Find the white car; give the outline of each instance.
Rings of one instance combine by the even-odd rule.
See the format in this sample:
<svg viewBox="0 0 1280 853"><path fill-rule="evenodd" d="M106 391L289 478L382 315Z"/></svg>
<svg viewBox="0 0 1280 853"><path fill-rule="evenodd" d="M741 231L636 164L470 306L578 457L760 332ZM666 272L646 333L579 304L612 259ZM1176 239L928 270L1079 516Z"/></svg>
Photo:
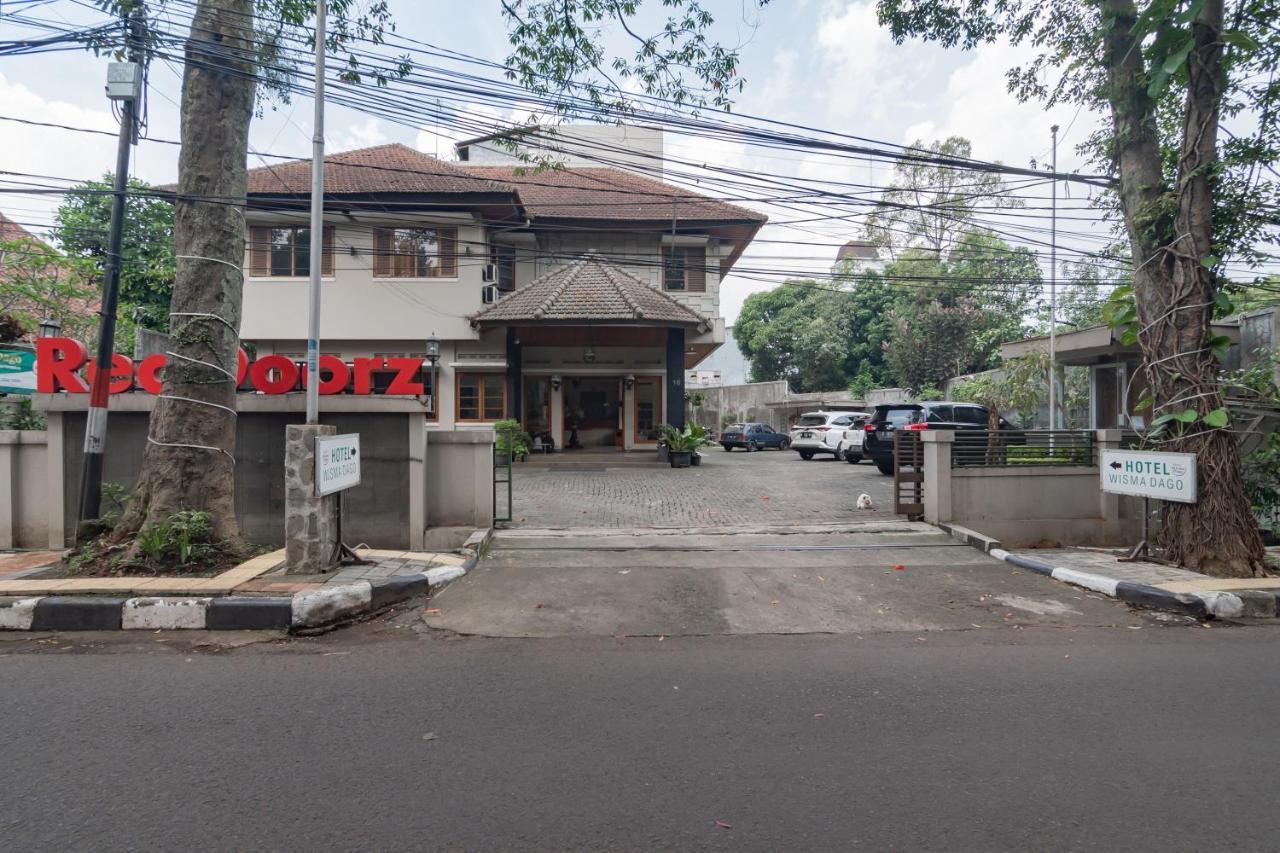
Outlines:
<svg viewBox="0 0 1280 853"><path fill-rule="evenodd" d="M817 454L831 454L838 460L856 462L862 458L863 425L870 417L869 413L854 411L817 411L803 414L791 430L791 447L805 460L810 460Z"/></svg>

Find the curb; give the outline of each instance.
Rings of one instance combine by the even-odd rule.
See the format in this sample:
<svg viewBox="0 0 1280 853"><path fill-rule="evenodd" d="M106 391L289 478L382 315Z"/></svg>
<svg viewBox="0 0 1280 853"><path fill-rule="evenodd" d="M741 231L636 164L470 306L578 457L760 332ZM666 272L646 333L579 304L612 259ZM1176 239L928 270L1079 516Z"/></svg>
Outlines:
<svg viewBox="0 0 1280 853"><path fill-rule="evenodd" d="M468 540L470 556L460 565L435 567L417 574L362 581L283 596L250 595L217 597L171 597L47 596L0 598L0 631L178 630L309 630L379 610L434 590L472 570L489 547L492 532L476 532L474 545Z"/></svg>
<svg viewBox="0 0 1280 853"><path fill-rule="evenodd" d="M1056 567L1046 562L1006 551L998 541L959 525L938 522L936 526L953 537L1011 565L1109 596L1133 605L1162 610L1200 618L1274 618L1280 615L1280 592L1257 591L1174 593L1152 586L1062 567Z"/></svg>

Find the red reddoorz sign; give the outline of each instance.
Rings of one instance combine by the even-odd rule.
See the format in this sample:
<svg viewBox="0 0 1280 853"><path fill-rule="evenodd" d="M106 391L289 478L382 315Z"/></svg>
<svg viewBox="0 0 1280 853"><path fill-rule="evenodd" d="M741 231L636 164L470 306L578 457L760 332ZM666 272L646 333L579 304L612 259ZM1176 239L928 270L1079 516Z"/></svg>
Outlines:
<svg viewBox="0 0 1280 853"><path fill-rule="evenodd" d="M333 355L321 355L319 361L320 381L319 394L330 395L346 392L362 395L377 393L419 396L426 394L424 384L416 379L423 365L422 359L407 357L381 357L355 358L350 365ZM96 369L83 343L69 338L50 337L36 339L37 391L41 393L88 393ZM299 363L284 355L268 355L251 362L242 348L238 356L237 385L241 390L255 390L267 394L285 394L306 386L305 371ZM137 388L152 394L160 394L162 382L158 373L168 361L164 354L151 355L136 364L127 356L117 353L112 358L109 390L111 394L127 392ZM374 389L374 373L391 372L396 372L383 392Z"/></svg>

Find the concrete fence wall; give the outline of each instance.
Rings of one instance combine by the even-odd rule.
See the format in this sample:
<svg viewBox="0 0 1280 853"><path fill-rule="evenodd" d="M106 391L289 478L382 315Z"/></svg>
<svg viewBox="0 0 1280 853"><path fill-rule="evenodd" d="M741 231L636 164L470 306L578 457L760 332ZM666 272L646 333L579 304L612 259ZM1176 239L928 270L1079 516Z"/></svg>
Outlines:
<svg viewBox="0 0 1280 853"><path fill-rule="evenodd" d="M24 548L41 549L48 547L47 497L48 493L47 456L47 433L43 431L0 430L0 550Z"/></svg>
<svg viewBox="0 0 1280 853"><path fill-rule="evenodd" d="M413 399L322 397L321 423L334 425L340 433L358 433L361 441L361 483L344 493L344 540L352 546L363 542L373 547L411 549L456 547L471 531L492 525L492 430L429 431L421 403ZM284 535L284 449L286 425L305 422L300 395L243 395L238 402L236 461L236 512L244 537L259 544L280 546ZM25 493L23 515L45 521L36 547L66 548L71 542L76 523L85 418L82 395L42 395L37 405L48 415L47 457L30 463L45 473L35 479L47 484L44 493ZM113 396L104 459L104 480L132 490L141 465L154 398L141 393Z"/></svg>
<svg viewBox="0 0 1280 853"><path fill-rule="evenodd" d="M1000 540L1007 547L1025 547L1053 543L1061 545L1119 546L1136 544L1141 528L1141 501L1101 492L1098 466L1044 466L952 467L953 431L922 432L924 443L924 516L926 521L955 523ZM1097 450L1120 448L1120 430L1101 430L1097 432Z"/></svg>

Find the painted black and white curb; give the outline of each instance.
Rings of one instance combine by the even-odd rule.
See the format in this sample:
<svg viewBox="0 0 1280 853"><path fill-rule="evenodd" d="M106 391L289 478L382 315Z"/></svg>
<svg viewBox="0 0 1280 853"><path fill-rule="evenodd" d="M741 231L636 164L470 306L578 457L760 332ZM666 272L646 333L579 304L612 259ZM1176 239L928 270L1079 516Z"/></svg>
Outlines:
<svg viewBox="0 0 1280 853"><path fill-rule="evenodd" d="M999 559L1021 568L1116 598L1131 604L1203 618L1275 618L1280 612L1280 592L1260 591L1203 591L1191 593L1173 593L1153 586L1118 579L1066 567L1056 567L1044 561L1010 552L1002 548L1000 542L958 525L938 524L948 534Z"/></svg>
<svg viewBox="0 0 1280 853"><path fill-rule="evenodd" d="M282 596L171 597L45 596L0 600L0 630L43 631L120 630L306 630L378 610L432 590L469 572L479 559L479 548L461 565L436 567L417 574L361 581Z"/></svg>

